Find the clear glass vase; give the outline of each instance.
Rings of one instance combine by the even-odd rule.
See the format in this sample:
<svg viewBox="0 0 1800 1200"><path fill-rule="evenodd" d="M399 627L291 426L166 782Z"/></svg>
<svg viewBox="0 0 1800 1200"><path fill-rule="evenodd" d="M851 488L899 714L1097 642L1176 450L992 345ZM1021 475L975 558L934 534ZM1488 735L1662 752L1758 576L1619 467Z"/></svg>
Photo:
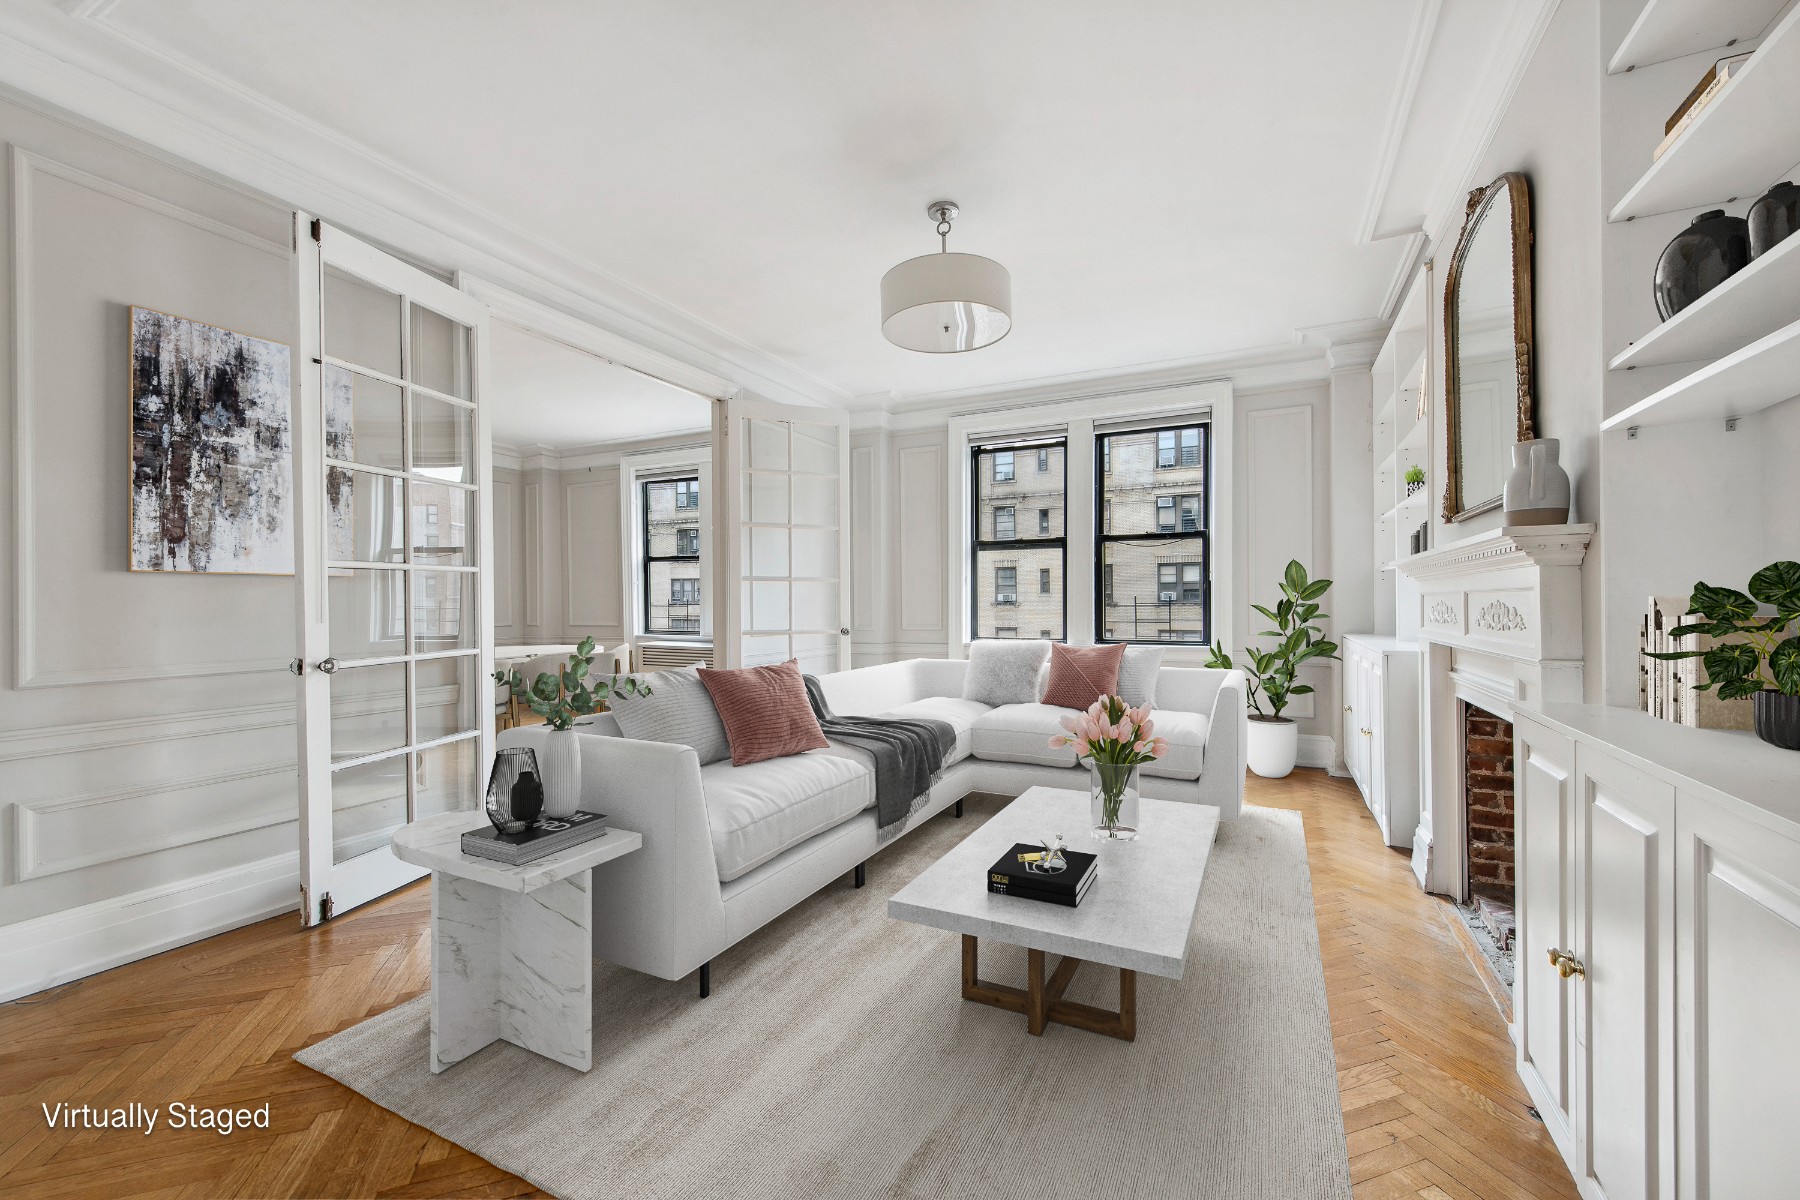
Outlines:
<svg viewBox="0 0 1800 1200"><path fill-rule="evenodd" d="M1089 761L1092 835L1096 839L1114 841L1129 841L1137 838L1139 819L1139 766L1096 763Z"/></svg>

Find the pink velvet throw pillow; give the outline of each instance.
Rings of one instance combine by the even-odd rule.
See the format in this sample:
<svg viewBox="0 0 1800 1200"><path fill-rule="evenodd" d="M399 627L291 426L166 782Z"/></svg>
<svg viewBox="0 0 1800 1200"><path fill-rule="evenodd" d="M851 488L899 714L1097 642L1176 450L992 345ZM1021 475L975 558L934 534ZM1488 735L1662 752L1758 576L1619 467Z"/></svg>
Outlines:
<svg viewBox="0 0 1800 1200"><path fill-rule="evenodd" d="M724 726L734 767L793 755L829 746L813 713L796 659L779 665L725 670L699 669L700 678L711 697Z"/></svg>
<svg viewBox="0 0 1800 1200"><path fill-rule="evenodd" d="M1082 710L1089 708L1101 695L1116 694L1119 673L1126 646L1122 644L1088 647L1072 647L1054 642L1051 646L1048 678L1042 703L1053 706Z"/></svg>

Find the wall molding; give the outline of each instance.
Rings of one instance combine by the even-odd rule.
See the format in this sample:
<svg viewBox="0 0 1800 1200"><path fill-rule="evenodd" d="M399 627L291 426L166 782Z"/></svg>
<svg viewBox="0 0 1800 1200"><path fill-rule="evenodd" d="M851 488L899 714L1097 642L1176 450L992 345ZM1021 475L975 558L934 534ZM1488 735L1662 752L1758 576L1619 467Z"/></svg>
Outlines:
<svg viewBox="0 0 1800 1200"><path fill-rule="evenodd" d="M15 639L15 688L28 689L263 673L286 669L286 661L275 657L73 669L43 669L38 662L36 584L38 575L35 520L36 461L33 450L32 288L33 178L45 174L285 260L291 247L225 224L145 192L13 145L10 149L13 213L12 316L13 374L10 399L13 430L13 488Z"/></svg>
<svg viewBox="0 0 1800 1200"><path fill-rule="evenodd" d="M299 908L298 852L281 855L2 926L6 937L0 939L0 1002L8 1001Z"/></svg>
<svg viewBox="0 0 1800 1200"><path fill-rule="evenodd" d="M15 816L13 865L15 882L111 863L297 820L298 812L288 809L250 813L230 820L182 828L155 838L132 842L127 850L96 852L53 858L39 856L38 823L46 815L136 801L167 794L238 783L279 775L294 775L297 766L291 759L230 771L165 781L161 783L58 798L19 800L12 802Z"/></svg>
<svg viewBox="0 0 1800 1200"><path fill-rule="evenodd" d="M218 709L148 715L112 720L64 724L44 728L16 730L0 733L0 764L63 754L123 748L140 745L294 726L298 717L296 701Z"/></svg>
<svg viewBox="0 0 1800 1200"><path fill-rule="evenodd" d="M566 628L623 628L623 588L596 594L579 592L576 586L575 564L577 560L575 495L579 492L595 491L601 493L600 506L618 505L619 485L616 477L604 477L568 483L563 489L563 504L565 623ZM619 515L616 511L609 516L603 513L597 528L604 529L618 524ZM635 564L626 562L621 552L620 567L623 576L635 568ZM594 607L592 619L588 619L584 607L590 604ZM611 602L611 613L605 611L608 597Z"/></svg>

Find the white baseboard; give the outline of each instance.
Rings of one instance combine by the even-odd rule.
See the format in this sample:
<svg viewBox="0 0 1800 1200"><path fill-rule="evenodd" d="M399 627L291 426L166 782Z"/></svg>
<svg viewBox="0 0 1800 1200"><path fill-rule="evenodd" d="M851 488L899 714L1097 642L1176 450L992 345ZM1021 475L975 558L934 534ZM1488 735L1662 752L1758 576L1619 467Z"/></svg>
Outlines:
<svg viewBox="0 0 1800 1200"><path fill-rule="evenodd" d="M8 1001L288 911L299 909L298 854L287 854L0 927L0 1002Z"/></svg>
<svg viewBox="0 0 1800 1200"><path fill-rule="evenodd" d="M1296 762L1298 766L1331 769L1338 761L1335 739L1327 735L1299 735L1297 739L1297 751Z"/></svg>

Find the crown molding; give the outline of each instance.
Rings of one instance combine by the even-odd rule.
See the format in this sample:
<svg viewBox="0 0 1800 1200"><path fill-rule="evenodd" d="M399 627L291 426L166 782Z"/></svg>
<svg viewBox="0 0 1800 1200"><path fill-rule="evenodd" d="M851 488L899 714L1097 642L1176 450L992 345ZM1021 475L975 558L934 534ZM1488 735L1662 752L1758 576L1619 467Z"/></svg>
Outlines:
<svg viewBox="0 0 1800 1200"><path fill-rule="evenodd" d="M117 141L120 134L179 166L199 167L429 264L454 267L594 325L631 343L770 399L811 404L841 405L849 396L837 386L757 348L509 223L355 140L323 127L168 48L112 25L110 0L68 0L64 7L13 5L0 32L0 82L14 99L32 108L47 104L99 127L93 131Z"/></svg>
<svg viewBox="0 0 1800 1200"><path fill-rule="evenodd" d="M568 471L592 468L616 467L626 458L652 452L694 450L703 458L709 459L711 452L711 430L708 426L645 437L567 447L553 447L539 444L519 446L494 443L492 459L494 467L521 471L532 470Z"/></svg>
<svg viewBox="0 0 1800 1200"><path fill-rule="evenodd" d="M1377 153L1374 173L1357 234L1358 244L1367 244L1383 238L1418 232L1414 230L1382 231L1377 228L1389 195L1394 168L1405 140L1442 6L1442 0L1418 0L1387 121Z"/></svg>

